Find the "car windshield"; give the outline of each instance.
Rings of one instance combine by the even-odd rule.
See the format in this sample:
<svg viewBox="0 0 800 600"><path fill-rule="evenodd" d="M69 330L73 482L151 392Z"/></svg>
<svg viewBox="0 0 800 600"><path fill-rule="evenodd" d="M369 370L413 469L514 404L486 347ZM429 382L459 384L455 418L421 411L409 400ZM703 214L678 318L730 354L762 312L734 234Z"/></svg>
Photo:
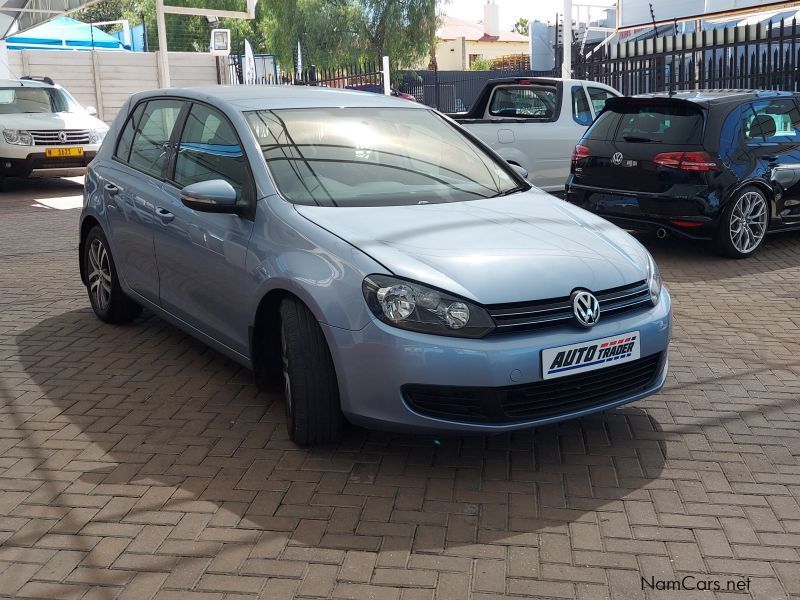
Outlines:
<svg viewBox="0 0 800 600"><path fill-rule="evenodd" d="M381 206L454 202L496 197L520 189L516 181L500 163L436 113L422 109L384 108L312 108L251 111L245 115L260 145L271 173L282 196L291 202L329 206Z"/></svg>
<svg viewBox="0 0 800 600"><path fill-rule="evenodd" d="M56 88L34 87L16 87L0 88L0 114L43 113L66 112L77 112L79 107L75 101L62 90Z"/></svg>

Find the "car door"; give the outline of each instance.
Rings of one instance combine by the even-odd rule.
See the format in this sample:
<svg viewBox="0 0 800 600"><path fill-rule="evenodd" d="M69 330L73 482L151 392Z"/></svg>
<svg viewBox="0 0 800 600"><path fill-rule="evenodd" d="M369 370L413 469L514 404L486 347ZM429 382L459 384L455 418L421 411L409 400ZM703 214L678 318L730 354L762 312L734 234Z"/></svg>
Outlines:
<svg viewBox="0 0 800 600"><path fill-rule="evenodd" d="M789 224L800 222L800 109L793 98L773 98L753 102L744 110L742 131L749 151L759 162L765 174L769 178L775 193L776 215L782 223Z"/></svg>
<svg viewBox="0 0 800 600"><path fill-rule="evenodd" d="M132 111L118 139L113 160L101 162L95 169L102 187L109 231L109 237L117 264L118 272L132 290L146 299L157 304L159 300L159 284L154 247L155 205L162 193L161 181L168 154L168 143L183 104L179 99L152 99L140 102Z"/></svg>
<svg viewBox="0 0 800 600"><path fill-rule="evenodd" d="M239 138L229 120L219 110L201 103L193 103L187 113L179 135L175 139L175 150L162 197L155 207L156 221L155 247L160 283L160 300L163 309L240 354L247 355L249 351L248 329L251 317L243 300L246 252L253 225L250 215L255 202L255 190L247 159ZM190 209L181 202L181 189L187 185L221 178L233 185L243 209L239 214L201 212Z"/></svg>

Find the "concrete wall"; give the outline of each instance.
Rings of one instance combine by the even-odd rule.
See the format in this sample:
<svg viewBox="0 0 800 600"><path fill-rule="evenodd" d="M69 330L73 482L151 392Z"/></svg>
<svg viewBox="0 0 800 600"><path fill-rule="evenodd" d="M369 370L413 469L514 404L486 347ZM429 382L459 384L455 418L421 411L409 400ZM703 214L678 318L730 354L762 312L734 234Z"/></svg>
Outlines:
<svg viewBox="0 0 800 600"><path fill-rule="evenodd" d="M12 75L17 77L25 75L49 76L66 89L84 106L93 106L97 108L99 118L110 123L129 96L134 93L159 87L159 79L157 53L144 53L124 52L24 50L8 52L8 63ZM218 83L216 58L207 53L189 53L169 52L171 85L175 87L206 85Z"/></svg>

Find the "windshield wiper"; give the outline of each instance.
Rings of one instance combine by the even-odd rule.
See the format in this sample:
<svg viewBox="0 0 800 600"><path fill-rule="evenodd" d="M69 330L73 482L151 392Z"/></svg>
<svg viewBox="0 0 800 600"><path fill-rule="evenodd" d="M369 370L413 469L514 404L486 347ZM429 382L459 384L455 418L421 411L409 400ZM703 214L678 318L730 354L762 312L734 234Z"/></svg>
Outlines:
<svg viewBox="0 0 800 600"><path fill-rule="evenodd" d="M655 141L649 138L648 138L636 136L623 136L623 139L628 142L635 142L633 143L640 142L644 143L651 142Z"/></svg>
<svg viewBox="0 0 800 600"><path fill-rule="evenodd" d="M524 191L524 188L518 186L507 190L501 191L489 197L493 198L507 196L517 192Z"/></svg>

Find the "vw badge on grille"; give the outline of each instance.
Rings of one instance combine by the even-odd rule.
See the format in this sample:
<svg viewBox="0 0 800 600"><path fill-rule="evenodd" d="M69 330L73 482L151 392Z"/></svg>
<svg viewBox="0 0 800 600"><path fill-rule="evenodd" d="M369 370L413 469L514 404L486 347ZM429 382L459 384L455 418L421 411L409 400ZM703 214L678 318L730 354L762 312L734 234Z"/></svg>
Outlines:
<svg viewBox="0 0 800 600"><path fill-rule="evenodd" d="M580 290L573 293L572 298L572 308L577 321L580 325L587 328L593 326L599 321L600 315L600 306L598 301L592 293L584 290Z"/></svg>
<svg viewBox="0 0 800 600"><path fill-rule="evenodd" d="M617 152L612 155L611 160L612 164L616 166L618 166L622 164L624 158L622 153L621 152Z"/></svg>
<svg viewBox="0 0 800 600"><path fill-rule="evenodd" d="M66 131L59 131L58 134L58 138L61 143L66 143L68 140L68 135Z"/></svg>

